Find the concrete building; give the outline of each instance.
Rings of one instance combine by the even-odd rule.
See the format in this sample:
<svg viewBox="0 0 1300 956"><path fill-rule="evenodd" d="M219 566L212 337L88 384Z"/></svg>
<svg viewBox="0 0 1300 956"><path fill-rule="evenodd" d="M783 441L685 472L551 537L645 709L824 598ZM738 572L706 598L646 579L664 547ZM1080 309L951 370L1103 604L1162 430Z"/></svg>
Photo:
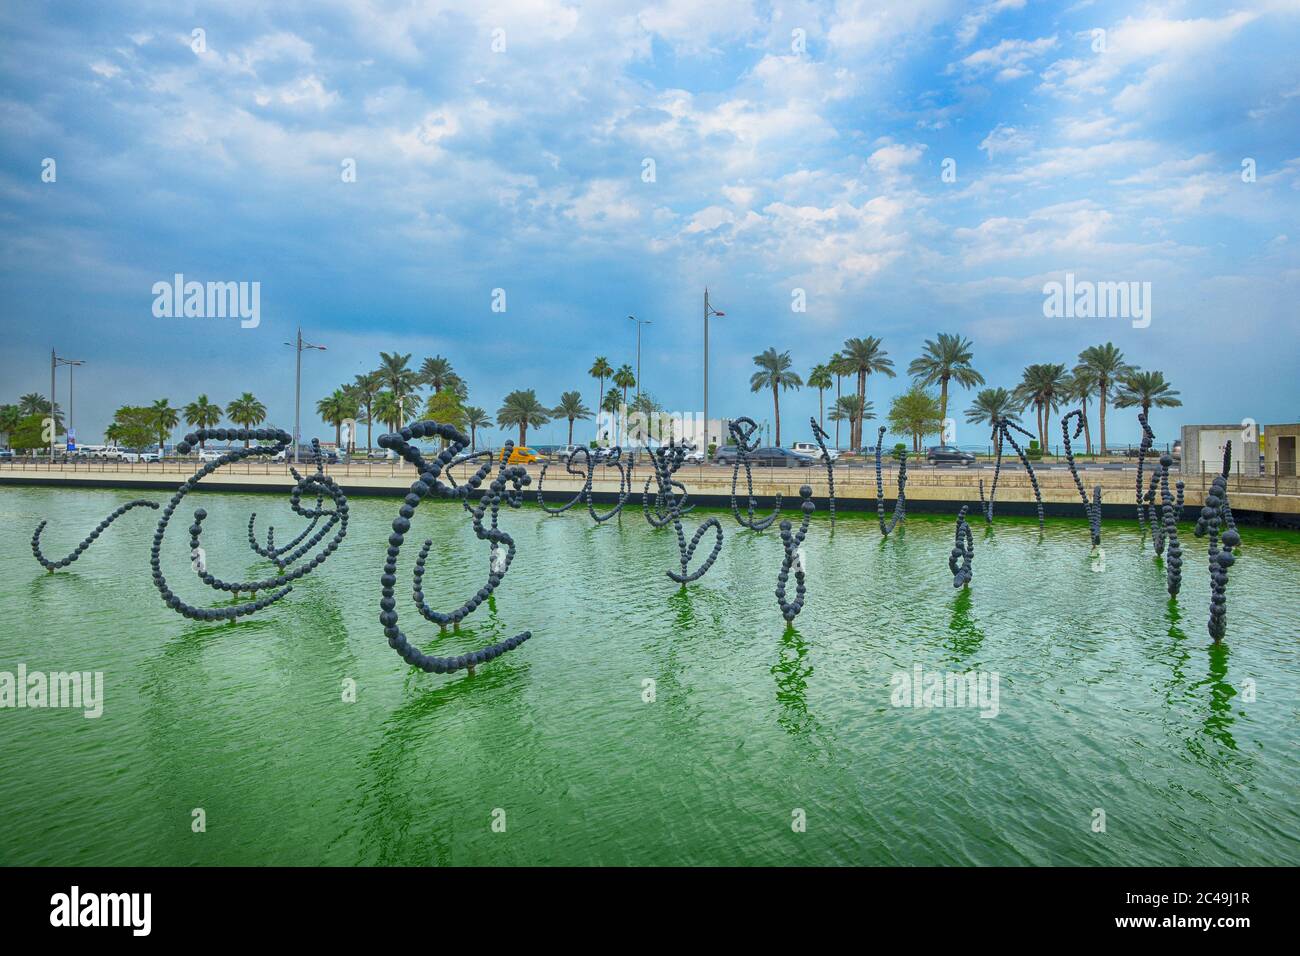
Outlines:
<svg viewBox="0 0 1300 956"><path fill-rule="evenodd" d="M1224 447L1230 440L1233 449L1232 462L1232 473L1237 474L1243 473L1243 440L1250 437L1240 422L1231 424L1183 425L1181 429L1181 470L1184 475L1213 474L1221 471ZM1252 447L1245 459L1254 468L1258 452L1256 447ZM1257 439L1253 439L1250 444L1257 445Z"/></svg>
<svg viewBox="0 0 1300 956"><path fill-rule="evenodd" d="M1263 427L1265 464L1265 474L1275 474L1281 477L1297 476L1297 440L1300 436L1300 424L1287 424L1267 425Z"/></svg>

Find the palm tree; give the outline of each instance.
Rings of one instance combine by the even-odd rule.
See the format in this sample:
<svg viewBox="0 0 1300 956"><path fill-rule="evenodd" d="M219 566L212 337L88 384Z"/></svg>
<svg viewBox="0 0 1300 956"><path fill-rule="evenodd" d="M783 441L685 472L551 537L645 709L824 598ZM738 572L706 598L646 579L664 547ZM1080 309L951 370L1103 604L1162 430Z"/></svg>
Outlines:
<svg viewBox="0 0 1300 956"><path fill-rule="evenodd" d="M515 390L506 396L496 415L498 423L501 427L517 426L519 430L519 446L526 446L526 434L528 427L540 427L551 421L551 415L537 398L534 390Z"/></svg>
<svg viewBox="0 0 1300 956"><path fill-rule="evenodd" d="M1097 380L1095 372L1081 365L1074 368L1067 379L1061 396L1066 402L1079 402L1083 422L1087 455L1092 456L1092 449L1088 411L1088 403L1097 390Z"/></svg>
<svg viewBox="0 0 1300 956"><path fill-rule="evenodd" d="M252 393L244 392L236 399L228 403L226 410L227 417L234 423L246 428L254 426L266 420L266 408ZM245 447L249 446L251 440L245 439Z"/></svg>
<svg viewBox="0 0 1300 956"><path fill-rule="evenodd" d="M935 396L918 384L914 384L909 390L893 399L888 416L891 430L897 434L908 433L913 436L913 451L919 454L923 438L927 435L942 432L942 418L940 405Z"/></svg>
<svg viewBox="0 0 1300 956"><path fill-rule="evenodd" d="M481 407L469 406L464 409L466 426L471 430L471 452L476 447L476 432L479 427L492 427L496 424Z"/></svg>
<svg viewBox="0 0 1300 956"><path fill-rule="evenodd" d="M200 394L196 400L185 406L183 413L187 424L204 428L215 426L220 422L223 412L221 406L210 402L206 394ZM204 448L205 442L200 440L200 448Z"/></svg>
<svg viewBox="0 0 1300 956"><path fill-rule="evenodd" d="M860 413L865 413L864 421L875 419L873 402L867 401L865 410L860 407L856 396L849 395L837 398L828 417L837 424L842 421L849 423L851 430L858 421Z"/></svg>
<svg viewBox="0 0 1300 956"><path fill-rule="evenodd" d="M823 429L825 420L824 391L833 385L831 370L825 364L816 364L810 372L806 381L808 387L817 389L819 394L819 423Z"/></svg>
<svg viewBox="0 0 1300 956"><path fill-rule="evenodd" d="M372 415L392 433L401 430L404 413L401 402L393 391L387 390L379 392L374 398Z"/></svg>
<svg viewBox="0 0 1300 956"><path fill-rule="evenodd" d="M1005 388L983 388L975 397L971 405L965 412L966 422L973 424L987 423L992 427L1004 418L1018 423L1020 419L1017 412L1020 407L1014 395ZM994 453L1001 453L1001 431L994 431Z"/></svg>
<svg viewBox="0 0 1300 956"><path fill-rule="evenodd" d="M622 406L627 406L627 392L629 388L635 387L637 383L635 375L630 365L624 363L613 375L612 380L614 385L622 390Z"/></svg>
<svg viewBox="0 0 1300 956"><path fill-rule="evenodd" d="M1148 414L1152 407L1164 408L1182 406L1181 400L1177 397L1180 393L1172 388L1165 380L1162 371L1143 371L1134 369L1127 373L1120 382L1114 401L1115 408L1125 408L1139 406L1144 414Z"/></svg>
<svg viewBox="0 0 1300 956"><path fill-rule="evenodd" d="M433 388L435 394L440 393L443 387L452 386L459 378L454 371L449 360L439 355L424 360L418 374L419 381Z"/></svg>
<svg viewBox="0 0 1300 956"><path fill-rule="evenodd" d="M376 397L383 388L379 372L369 372L357 375L351 388L356 401L358 412L358 417L367 424L367 455L372 451L372 424L374 419L373 408Z"/></svg>
<svg viewBox="0 0 1300 956"><path fill-rule="evenodd" d="M38 393L29 393L20 397L18 405L20 416L25 418L33 415L50 416L50 399ZM53 414L56 430L61 430L63 426L62 412L61 407L56 402Z"/></svg>
<svg viewBox="0 0 1300 956"><path fill-rule="evenodd" d="M838 408L842 394L842 377L848 373L842 354L837 352L827 361L827 368L835 376L836 384L836 399L834 407ZM840 449L839 419L832 415L832 420L836 422L836 451ZM851 420L844 417L845 422Z"/></svg>
<svg viewBox="0 0 1300 956"><path fill-rule="evenodd" d="M857 391L860 410L865 410L868 375L878 372L892 377L896 376L892 362L882 347L882 341L873 335L862 338L851 338L846 340L842 354L845 374L856 374L858 378ZM860 411L857 421L853 425L850 440L851 450L857 451L861 449L861 436L863 417Z"/></svg>
<svg viewBox="0 0 1300 956"><path fill-rule="evenodd" d="M1124 360L1123 352L1109 342L1102 345L1085 348L1079 355L1079 365L1076 369L1085 367L1093 373L1097 381L1096 391L1099 402L1099 419L1100 425L1099 454L1106 454L1106 408L1109 388L1133 370Z"/></svg>
<svg viewBox="0 0 1300 956"><path fill-rule="evenodd" d="M1047 448L1046 435L1046 423L1059 406L1062 392L1066 390L1065 364L1041 363L1029 365L1023 372L1021 384L1014 389L1014 394L1022 409L1031 405L1035 407L1040 447L1045 454Z"/></svg>
<svg viewBox="0 0 1300 956"><path fill-rule="evenodd" d="M593 413L582 401L580 392L576 391L563 392L559 404L554 408L552 414L557 418L565 418L568 422L568 444L573 445L573 428L575 420L584 420L592 418Z"/></svg>
<svg viewBox="0 0 1300 956"><path fill-rule="evenodd" d="M984 384L984 378L970 364L973 355L971 342L958 335L939 333L937 340L926 340L921 356L911 362L907 373L913 376L917 384L924 386L940 383L940 399L941 419L947 420L948 389L950 379L967 388Z"/></svg>
<svg viewBox="0 0 1300 956"><path fill-rule="evenodd" d="M173 429L177 427L180 419L178 411L169 405L169 400L165 398L155 401L148 409L153 427L156 431L158 436L160 457L164 452L166 441Z"/></svg>
<svg viewBox="0 0 1300 956"><path fill-rule="evenodd" d="M781 444L779 394L780 389L801 388L803 383L801 377L791 370L792 363L789 351L778 353L774 347L770 347L761 354L754 356L753 360L759 371L752 374L750 382L751 391L756 393L766 388L771 388L774 402L775 442L778 448Z"/></svg>
<svg viewBox="0 0 1300 956"><path fill-rule="evenodd" d="M0 406L0 432L6 439L17 429L22 417L16 404L5 404Z"/></svg>
<svg viewBox="0 0 1300 956"><path fill-rule="evenodd" d="M406 399L420 387L420 376L407 366L412 354L385 353L381 351L381 365L377 370L382 386L392 393L399 409L396 431L401 429L405 420Z"/></svg>
<svg viewBox="0 0 1300 956"><path fill-rule="evenodd" d="M607 358L603 356L597 356L587 374L598 380L597 407L603 403L601 397L604 393L603 383L605 379L613 375L614 371L608 362Z"/></svg>
<svg viewBox="0 0 1300 956"><path fill-rule="evenodd" d="M336 429L336 447L342 446L341 426L344 420L355 418L357 412L356 397L347 390L339 388L328 396L317 401L316 406L317 412L323 421L333 425Z"/></svg>

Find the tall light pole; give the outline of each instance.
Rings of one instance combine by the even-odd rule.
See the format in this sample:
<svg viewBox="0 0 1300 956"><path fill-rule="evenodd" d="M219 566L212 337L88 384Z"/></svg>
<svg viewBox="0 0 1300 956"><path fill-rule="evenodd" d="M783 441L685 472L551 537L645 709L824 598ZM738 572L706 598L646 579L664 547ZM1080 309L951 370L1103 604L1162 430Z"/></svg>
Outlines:
<svg viewBox="0 0 1300 956"><path fill-rule="evenodd" d="M64 365L71 367L84 364L83 360L71 360L58 357L56 351L51 349L51 403L50 416L51 426L50 449L50 466L53 467L55 443L57 432L56 372L57 366ZM71 368L70 371L70 404L68 425L71 426L72 400Z"/></svg>
<svg viewBox="0 0 1300 956"><path fill-rule="evenodd" d="M302 339L301 327L297 328L296 343L283 343L288 346L296 349L295 409L294 432L294 450L293 459L295 463L299 463L300 427L301 358L304 349L312 349L325 351L326 347L307 343Z"/></svg>
<svg viewBox="0 0 1300 956"><path fill-rule="evenodd" d="M69 412L68 419L65 425L65 434L69 440L75 442L74 418L73 414L74 410L73 374L74 368L85 364L84 360L71 360L61 358L57 359L58 364L69 366Z"/></svg>
<svg viewBox="0 0 1300 956"><path fill-rule="evenodd" d="M708 400L709 394L708 382L709 362L709 318L713 316L725 317L725 313L712 308L709 302L707 286L704 295L704 380L703 403L704 422L703 451L707 459L709 442L708 432L709 426Z"/></svg>
<svg viewBox="0 0 1300 956"><path fill-rule="evenodd" d="M642 325L652 324L652 320L640 320L633 316L628 316L629 320L634 321L637 327L637 362L636 377L637 381L636 386L637 390L636 393L639 400L642 391L641 376L641 329Z"/></svg>

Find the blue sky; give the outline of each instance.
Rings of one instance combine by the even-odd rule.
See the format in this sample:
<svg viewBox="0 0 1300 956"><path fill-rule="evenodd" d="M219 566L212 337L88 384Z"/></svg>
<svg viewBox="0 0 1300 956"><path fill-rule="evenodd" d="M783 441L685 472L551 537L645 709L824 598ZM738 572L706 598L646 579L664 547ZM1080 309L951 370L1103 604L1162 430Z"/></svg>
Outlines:
<svg viewBox="0 0 1300 956"><path fill-rule="evenodd" d="M643 334L643 385L670 411L701 409L701 291L728 313L711 327L711 413L771 418L770 397L748 392L753 355L770 345L790 352L801 375L851 336L878 335L901 370L939 330L968 335L987 382L1011 387L1029 362L1073 362L1081 347L1111 340L1136 364L1165 371L1186 407L1152 416L1161 441L1183 423L1300 420L1296 374L1300 254L1300 0L1234 4L903 0L840 2L375 2L7 5L0 11L0 401L47 388L49 348L90 363L77 372L76 424L82 441L97 439L117 405L257 393L278 425L292 425L294 327L330 350L305 356L304 405L377 363L379 350L446 355L470 384L471 402L494 412L507 390L533 386L547 404L576 387L594 404L593 356L635 363L634 314L652 321ZM152 286L178 272L198 281L260 281L262 322L154 317ZM1044 318L1042 285L1069 272L1086 280L1151 282L1153 320ZM785 440L804 438L816 391L782 396ZM869 385L878 412L907 384L903 374ZM1109 418L1111 440L1136 439L1131 413ZM804 289L808 311L791 312L792 289ZM57 161L57 181L41 181L44 158ZM506 290L507 312L490 310L495 288ZM956 182L941 180L944 159L956 160ZM344 160L356 160L356 182L342 180ZM305 434L333 435L311 415ZM1254 160L1254 182L1243 182L1242 160ZM531 438L563 441L560 425Z"/></svg>

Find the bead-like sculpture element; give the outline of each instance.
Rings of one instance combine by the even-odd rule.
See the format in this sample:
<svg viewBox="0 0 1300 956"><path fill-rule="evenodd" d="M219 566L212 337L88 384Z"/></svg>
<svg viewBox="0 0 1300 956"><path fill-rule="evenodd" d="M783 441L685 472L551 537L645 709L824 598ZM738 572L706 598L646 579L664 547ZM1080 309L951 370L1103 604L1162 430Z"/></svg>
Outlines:
<svg viewBox="0 0 1300 956"><path fill-rule="evenodd" d="M542 487L549 463L544 463L538 478L537 499L539 504L548 514L557 515L568 510L585 497L590 516L599 524L614 517L620 513L631 491L632 481L633 460L630 455L626 462L622 462L622 449L617 446L611 449L605 459L607 464L612 464L619 471L620 479L617 505L609 512L602 515L596 512L594 505L593 485L596 460L589 448L582 445L573 451L566 462L566 472L572 476L584 478L584 484L570 501L559 507L551 507L545 504ZM575 460L580 453L584 456L585 466L583 470L574 471Z"/></svg>
<svg viewBox="0 0 1300 956"><path fill-rule="evenodd" d="M1162 498L1162 529L1158 532L1153 522L1153 540L1157 555L1161 553L1167 539L1168 545L1166 560L1167 589L1171 597L1176 597L1180 589L1181 581L1182 552L1177 531L1177 520L1181 515L1183 504L1183 483L1178 481L1177 512L1175 510L1175 500L1170 491L1169 482L1169 470L1173 460L1171 454L1165 453L1159 458L1160 468L1159 475Z"/></svg>
<svg viewBox="0 0 1300 956"><path fill-rule="evenodd" d="M180 455L188 454L192 447L207 439L272 442L233 450L204 465L178 489L164 508L151 546L151 566L154 583L166 605L187 618L199 620L233 620L273 604L292 590L292 583L310 573L325 562L346 536L348 521L348 504L341 488L319 468L319 444L313 441L313 453L318 463L318 473L304 478L293 472L298 481L291 495L291 503L297 513L311 515L298 504L303 492L330 498L334 504L324 531L286 555L288 548L276 550L267 542L281 575L254 582L226 582L208 571L200 548L202 525L208 514L201 508L194 511L194 523L189 527L192 565L200 580L213 589L237 595L242 592L272 591L269 596L241 604L219 608L199 608L184 601L170 587L161 570L161 548L170 519L181 501L203 478L224 466L257 455L272 455L284 449L293 438L283 429L197 429L176 446ZM286 572L286 566L299 558L337 524L338 530L323 549L304 564Z"/></svg>
<svg viewBox="0 0 1300 956"><path fill-rule="evenodd" d="M1032 464L1011 433L1013 429L1030 438L1035 437L1025 429L1003 417L994 424L993 439L997 450L994 476L987 502L984 497L984 486L982 477L979 482L979 490L981 509L988 524L992 523L995 496L1002 458L1002 444L997 440L1000 433L1002 441L1010 443L1026 470L1035 496L1039 528L1041 533L1044 526L1044 512L1041 492Z"/></svg>
<svg viewBox="0 0 1300 956"><path fill-rule="evenodd" d="M1145 542L1148 518L1146 506L1143 499L1143 471L1147 453L1151 450L1154 440L1154 434L1149 425L1145 412L1139 412L1138 419L1143 433L1138 452L1138 461L1136 477L1136 503L1140 530L1143 542ZM1151 527L1155 528L1154 509L1152 509L1150 517Z"/></svg>
<svg viewBox="0 0 1300 956"><path fill-rule="evenodd" d="M835 497L834 474L834 462L827 450L826 442L829 438L829 434L820 426L815 417L810 417L810 423L814 437L821 450L821 456L827 472L829 495L829 515L832 526L835 520Z"/></svg>
<svg viewBox="0 0 1300 956"><path fill-rule="evenodd" d="M654 473L647 479L643 488L643 511L648 523L655 529L662 528L694 510L694 505L685 506L688 495L685 486L673 477L684 462L685 448L671 443L667 446L662 446L650 455ZM654 480L657 488L652 506L649 492L650 482ZM680 492L680 498L675 492Z"/></svg>
<svg viewBox="0 0 1300 956"><path fill-rule="evenodd" d="M775 496L775 506L773 512L765 518L756 520L754 514L757 503L753 496L753 487L750 456L758 447L757 440L751 444L749 440L759 428L757 424L752 418L742 417L727 423L734 441L737 452L731 488L731 509L738 523L751 530L762 531L771 526L781 511L781 497L779 493ZM747 518L741 516L736 499L739 470L743 464L746 473L748 499Z"/></svg>
<svg viewBox="0 0 1300 956"><path fill-rule="evenodd" d="M806 590L805 586L806 572L800 550L807 532L811 515L816 507L811 499L812 491L810 486L804 485L800 487L802 518L799 530L792 534L792 524L787 518L781 522L780 527L784 556L777 580L775 593L784 619L790 624L803 608ZM791 568L795 569L796 595L792 602L786 602L786 586Z"/></svg>
<svg viewBox="0 0 1300 956"><path fill-rule="evenodd" d="M684 458L684 448L671 443L652 452L651 459L657 481L656 510L667 517L657 523L651 512L647 493L643 493L647 518L654 527L659 528L671 522L676 532L680 559L680 572L665 571L670 579L682 585L699 579L709 570L719 555L723 545L723 532L721 524L716 517L709 517L698 527L688 546L681 520L681 504L686 498L684 487L672 477ZM689 571L689 564L703 536L711 526L715 533L715 544L709 556L694 573ZM683 490L680 498L674 495L673 487Z"/></svg>
<svg viewBox="0 0 1300 956"><path fill-rule="evenodd" d="M1226 590L1229 569L1235 562L1234 550L1240 547L1241 541L1232 513L1228 496L1227 483L1231 462L1231 441L1225 444L1222 472L1214 478L1195 528L1194 534L1199 537L1209 534L1208 562L1211 581L1211 605L1207 628L1215 643L1220 642L1226 633ZM1222 551L1219 546L1221 526L1225 528L1222 534Z"/></svg>
<svg viewBox="0 0 1300 956"><path fill-rule="evenodd" d="M379 437L379 446L389 448L416 467L418 474L393 523L381 582L380 619L390 646L411 665L433 673L450 673L489 661L519 646L532 637L529 631L456 658L427 655L412 645L398 626L395 598L397 560L416 507L430 494L464 500L478 489L492 466L490 459L462 486L444 484L440 475L468 444L468 438L452 425L426 421L414 423L398 432ZM488 599L508 571L516 550L512 537L497 527L497 514L503 498L511 508L522 504L522 488L531 481L524 467L507 464L514 443L507 442L497 475L471 512L476 537L490 542L492 556L487 584L456 610L446 614L429 609L423 595L424 562L433 540L426 541L416 564L413 595L422 615L438 624L458 623ZM426 461L419 449L411 444L411 439L427 436L444 438L448 443L432 462ZM483 517L491 509L491 527L485 527Z"/></svg>
<svg viewBox="0 0 1300 956"><path fill-rule="evenodd" d="M94 530L71 552L65 557L56 561L49 560L42 552L40 545L40 537L48 522L43 520L37 526L31 540L32 551L36 560L51 573L60 568L66 567L75 562L116 519L128 511L138 507L147 507L155 510L160 507L157 503L143 499L131 501L117 508L98 524Z"/></svg>
<svg viewBox="0 0 1300 956"><path fill-rule="evenodd" d="M973 578L973 562L974 554L973 535L966 517L969 505L962 505L957 518L954 546L950 554L949 567L953 577L953 587L958 588L969 585Z"/></svg>
<svg viewBox="0 0 1300 956"><path fill-rule="evenodd" d="M1064 448L1068 467L1081 497L1089 525L1092 544L1094 549L1100 545L1101 523L1101 509L1102 489L1100 484L1094 485L1092 502L1090 502L1079 474L1071 444L1071 437L1077 439L1085 427L1084 412L1080 409L1067 413L1061 420ZM1069 424L1071 418L1077 418L1073 436L1071 436Z"/></svg>
<svg viewBox="0 0 1300 956"><path fill-rule="evenodd" d="M899 462L898 485L898 492L891 518L887 524L884 517L884 500L882 470L881 445L887 427L881 426L878 433L875 454L876 486L877 491L876 498L879 525L882 535L887 537L901 521L905 520L906 506L905 490L907 478L907 452L905 448L898 451L897 456Z"/></svg>
<svg viewBox="0 0 1300 956"><path fill-rule="evenodd" d="M297 481L290 495L290 507L295 513L310 519L306 528L288 544L278 548L274 544L274 528L269 526L265 548L258 543L255 531L256 512L250 514L248 526L248 537L250 548L256 553L274 562L281 571L308 551L324 538L340 519L338 513L322 507L325 495L322 489L324 477L323 459L318 440L312 439L312 453L317 473L310 483L290 465L288 469ZM310 487L316 487L316 505L309 510L300 505L302 493ZM327 517L326 524L307 539L322 517Z"/></svg>

